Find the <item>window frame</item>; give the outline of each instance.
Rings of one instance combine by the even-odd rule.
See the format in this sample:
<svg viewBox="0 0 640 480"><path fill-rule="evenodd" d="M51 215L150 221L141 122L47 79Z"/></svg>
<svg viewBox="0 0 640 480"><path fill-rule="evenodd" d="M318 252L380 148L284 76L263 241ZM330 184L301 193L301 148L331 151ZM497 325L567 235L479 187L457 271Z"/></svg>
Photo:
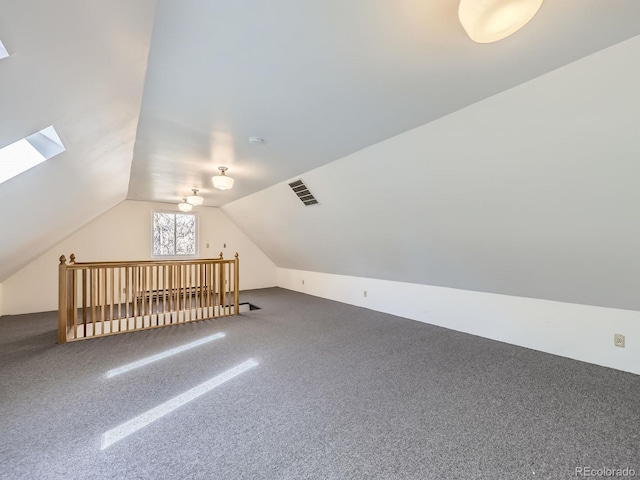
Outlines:
<svg viewBox="0 0 640 480"><path fill-rule="evenodd" d="M199 217L198 212L185 212L172 210L158 209L151 209L150 241L150 255L152 259L158 259L175 260L184 259L199 258ZM174 215L174 226L175 224L175 215L187 215L195 217L195 254L176 254L170 255L154 254L154 236L155 214L157 213L170 214Z"/></svg>

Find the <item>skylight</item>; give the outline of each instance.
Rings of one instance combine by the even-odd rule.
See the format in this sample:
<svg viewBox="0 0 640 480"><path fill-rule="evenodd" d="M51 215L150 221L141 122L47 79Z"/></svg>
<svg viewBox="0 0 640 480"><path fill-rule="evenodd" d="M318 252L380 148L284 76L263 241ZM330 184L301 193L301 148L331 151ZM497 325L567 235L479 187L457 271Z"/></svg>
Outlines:
<svg viewBox="0 0 640 480"><path fill-rule="evenodd" d="M17 141L0 149L0 184L43 162L64 151L65 148L53 126L50 126L23 139Z"/></svg>
<svg viewBox="0 0 640 480"><path fill-rule="evenodd" d="M9 54L4 46L0 40L0 59L5 58L9 56Z"/></svg>

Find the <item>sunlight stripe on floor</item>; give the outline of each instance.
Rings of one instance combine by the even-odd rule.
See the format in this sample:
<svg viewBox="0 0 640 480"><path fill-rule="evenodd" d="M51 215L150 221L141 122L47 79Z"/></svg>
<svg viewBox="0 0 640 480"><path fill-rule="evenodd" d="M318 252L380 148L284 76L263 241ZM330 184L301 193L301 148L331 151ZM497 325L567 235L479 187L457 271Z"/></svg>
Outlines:
<svg viewBox="0 0 640 480"><path fill-rule="evenodd" d="M218 333L181 346L163 352L122 366L108 371L106 374L107 379L118 375L141 367L154 362L174 355L217 339L225 337L225 333Z"/></svg>
<svg viewBox="0 0 640 480"><path fill-rule="evenodd" d="M104 450L119 441L134 433L211 390L259 364L255 360L250 359L207 381L122 424L104 433L101 439L101 450Z"/></svg>

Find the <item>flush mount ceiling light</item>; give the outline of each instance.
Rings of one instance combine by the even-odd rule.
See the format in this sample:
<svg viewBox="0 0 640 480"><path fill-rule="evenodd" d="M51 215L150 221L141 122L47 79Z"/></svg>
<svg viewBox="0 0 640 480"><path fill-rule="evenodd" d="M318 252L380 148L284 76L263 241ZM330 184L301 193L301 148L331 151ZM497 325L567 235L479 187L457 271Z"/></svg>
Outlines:
<svg viewBox="0 0 640 480"><path fill-rule="evenodd" d="M187 203L194 206L198 206L202 205L204 201L203 197L197 195L197 194L199 190L194 188L193 190L192 188L193 194L193 195L187 197L186 200Z"/></svg>
<svg viewBox="0 0 640 480"><path fill-rule="evenodd" d="M478 43L488 43L500 40L512 34L521 28L533 18L544 0L460 0L458 13L461 24L471 39Z"/></svg>
<svg viewBox="0 0 640 480"><path fill-rule="evenodd" d="M234 181L231 177L226 176L227 167L222 166L217 168L221 171L221 174L217 176L212 177L213 186L217 189L224 190L230 189L233 187Z"/></svg>
<svg viewBox="0 0 640 480"><path fill-rule="evenodd" d="M187 203L187 199L185 198L183 198L183 202L179 204L178 205L179 209L184 212L188 212L192 210L193 206L189 203Z"/></svg>

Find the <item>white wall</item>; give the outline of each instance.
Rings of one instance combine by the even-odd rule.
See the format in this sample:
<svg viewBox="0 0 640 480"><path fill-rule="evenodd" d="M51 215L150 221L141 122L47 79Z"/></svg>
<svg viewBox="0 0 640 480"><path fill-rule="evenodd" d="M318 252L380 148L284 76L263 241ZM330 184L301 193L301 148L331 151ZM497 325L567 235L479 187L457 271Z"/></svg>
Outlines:
<svg viewBox="0 0 640 480"><path fill-rule="evenodd" d="M640 374L640 312L634 311L495 294L407 283L279 268L277 272L277 282L280 287L399 316L512 344L633 373ZM613 340L615 332L626 336L626 348L615 347Z"/></svg>
<svg viewBox="0 0 640 480"><path fill-rule="evenodd" d="M640 310L638 283L640 277L639 220L640 137L637 133L640 113L640 68L628 59L638 57L640 42L639 36L482 101L450 115L371 146L316 169L300 175L320 203L306 208L284 182L223 206L223 211L281 268L331 273L624 309Z"/></svg>
<svg viewBox="0 0 640 480"><path fill-rule="evenodd" d="M75 253L77 261L146 260L151 258L151 213L153 209L177 210L176 205L133 201L124 201L68 237L2 283L2 309L0 313L5 315L57 310L57 274L60 255L64 254L68 259L71 253ZM198 207L199 225L200 256L204 258L217 258L221 250L226 258L232 258L236 251L240 254L240 280L242 289L248 289L275 286L276 266L238 229L220 209L211 207Z"/></svg>

